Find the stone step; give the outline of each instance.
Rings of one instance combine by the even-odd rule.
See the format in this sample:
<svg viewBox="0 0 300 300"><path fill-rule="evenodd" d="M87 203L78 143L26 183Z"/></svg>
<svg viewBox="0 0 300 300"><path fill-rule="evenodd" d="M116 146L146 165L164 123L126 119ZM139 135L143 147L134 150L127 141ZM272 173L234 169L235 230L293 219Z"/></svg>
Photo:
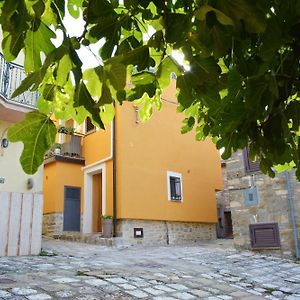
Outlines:
<svg viewBox="0 0 300 300"><path fill-rule="evenodd" d="M106 238L102 236L102 233L90 234L83 234L75 232L69 232L71 233L66 233L57 235L53 235L53 238L56 239L71 241L81 242L83 243L100 245L107 246L112 246L113 244L113 238Z"/></svg>

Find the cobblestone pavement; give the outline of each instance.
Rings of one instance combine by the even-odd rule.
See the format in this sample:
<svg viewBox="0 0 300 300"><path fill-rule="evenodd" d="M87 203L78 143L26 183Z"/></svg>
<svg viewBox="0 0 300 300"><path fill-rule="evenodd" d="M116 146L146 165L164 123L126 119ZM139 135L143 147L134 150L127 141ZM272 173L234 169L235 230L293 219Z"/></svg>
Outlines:
<svg viewBox="0 0 300 300"><path fill-rule="evenodd" d="M158 300L189 299L227 300L232 299L258 300L263 299L277 299L300 300L300 264L289 260L260 255L245 251L241 252L229 247L220 246L216 243L209 243L193 246L144 247L122 248L115 248L52 240L45 240L43 246L46 251L42 255L56 254L51 256L20 257L0 258L0 299L21 300L72 299L84 300L105 299L154 299Z"/></svg>

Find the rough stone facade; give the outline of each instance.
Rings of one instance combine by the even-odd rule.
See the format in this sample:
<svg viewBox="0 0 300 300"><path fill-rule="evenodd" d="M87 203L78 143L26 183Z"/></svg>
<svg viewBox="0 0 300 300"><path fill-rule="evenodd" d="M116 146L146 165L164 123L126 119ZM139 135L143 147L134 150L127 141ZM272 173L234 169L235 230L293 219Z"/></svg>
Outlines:
<svg viewBox="0 0 300 300"><path fill-rule="evenodd" d="M220 238L232 238L232 223L231 214L230 201L230 197L229 193L227 189L225 189L216 193L217 207L218 218L217 229L217 237ZM227 185L227 175L226 162L222 162L221 167L222 172L223 186L226 187Z"/></svg>
<svg viewBox="0 0 300 300"><path fill-rule="evenodd" d="M63 231L63 213L48 213L43 215L43 221L42 234L48 236L54 237L64 235L67 233ZM83 215L81 215L81 229L82 227ZM76 235L76 232L72 232L72 234ZM79 232L78 231L77 235L81 233Z"/></svg>
<svg viewBox="0 0 300 300"><path fill-rule="evenodd" d="M49 213L43 215L43 229L42 231L43 235L52 236L59 234L61 234L63 231L63 213Z"/></svg>
<svg viewBox="0 0 300 300"><path fill-rule="evenodd" d="M291 257L294 253L294 245L292 227L290 219L290 211L288 203L288 196L287 181L284 173L277 173L273 179L263 174L259 171L249 174L245 173L243 152L237 152L226 162L227 172L227 182L225 190L229 193L233 224L234 240L236 247L241 248L251 249L251 243L249 229L249 224L276 222L279 226L281 246L279 250L262 250ZM296 218L296 222L298 229L298 240L300 244L300 184L296 180L294 172L291 171L289 174L292 190ZM258 201L252 205L245 202L245 191L250 187L256 187L257 191Z"/></svg>
<svg viewBox="0 0 300 300"><path fill-rule="evenodd" d="M137 245L135 244L151 245L184 244L198 242L202 240L209 240L216 239L216 233L215 224L211 224L187 222L158 221L138 220L131 220L128 219L124 220L118 220L117 233L118 240L125 245ZM143 228L143 238L134 238L134 228Z"/></svg>

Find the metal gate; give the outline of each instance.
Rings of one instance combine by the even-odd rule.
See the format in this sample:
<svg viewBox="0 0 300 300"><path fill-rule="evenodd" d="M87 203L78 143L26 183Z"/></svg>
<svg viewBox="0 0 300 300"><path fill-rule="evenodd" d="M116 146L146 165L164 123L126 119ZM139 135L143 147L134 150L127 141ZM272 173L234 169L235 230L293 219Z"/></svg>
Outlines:
<svg viewBox="0 0 300 300"><path fill-rule="evenodd" d="M66 186L64 188L64 211L63 230L66 231L80 231L80 197L81 191L80 187L76 187Z"/></svg>

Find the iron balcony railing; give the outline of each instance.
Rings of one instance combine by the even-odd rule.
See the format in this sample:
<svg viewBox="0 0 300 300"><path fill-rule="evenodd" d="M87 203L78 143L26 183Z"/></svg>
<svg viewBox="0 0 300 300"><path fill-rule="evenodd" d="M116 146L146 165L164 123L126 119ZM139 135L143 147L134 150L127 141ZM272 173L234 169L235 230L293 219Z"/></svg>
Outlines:
<svg viewBox="0 0 300 300"><path fill-rule="evenodd" d="M26 78L26 74L22 66L14 63L8 63L5 59L1 52L0 55L0 96L6 101L14 104L31 108L36 108L37 106L38 92L33 92L27 91L20 95L14 98L11 97L13 93L20 85L22 81Z"/></svg>

